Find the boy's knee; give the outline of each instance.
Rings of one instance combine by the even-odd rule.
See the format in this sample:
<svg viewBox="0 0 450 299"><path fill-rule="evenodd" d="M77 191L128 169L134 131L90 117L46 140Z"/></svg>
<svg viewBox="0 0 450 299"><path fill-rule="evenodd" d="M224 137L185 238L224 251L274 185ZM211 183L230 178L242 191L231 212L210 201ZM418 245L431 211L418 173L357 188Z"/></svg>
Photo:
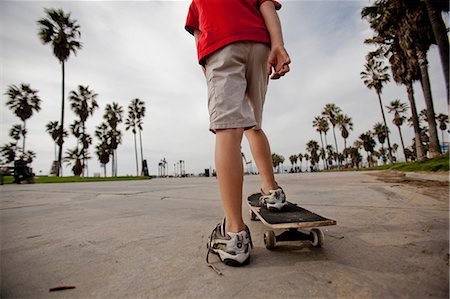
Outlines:
<svg viewBox="0 0 450 299"><path fill-rule="evenodd" d="M245 131L245 136L248 138L260 136L264 135L264 133L262 129L250 129Z"/></svg>
<svg viewBox="0 0 450 299"><path fill-rule="evenodd" d="M220 135L237 136L235 137L243 136L244 130L243 128L229 128L225 129L219 129L215 130L216 135Z"/></svg>

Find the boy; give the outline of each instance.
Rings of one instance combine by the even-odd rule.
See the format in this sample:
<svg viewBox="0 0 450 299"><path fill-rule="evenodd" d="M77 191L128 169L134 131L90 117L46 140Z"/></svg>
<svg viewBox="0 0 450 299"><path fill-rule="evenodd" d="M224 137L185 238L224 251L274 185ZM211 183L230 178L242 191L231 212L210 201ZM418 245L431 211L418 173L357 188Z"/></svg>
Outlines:
<svg viewBox="0 0 450 299"><path fill-rule="evenodd" d="M263 106L269 78L278 79L289 71L290 58L284 46L280 22L276 10L282 7L276 0L193 0L189 8L185 29L195 37L199 62L207 79L208 91L208 105L210 117L210 130L216 135L215 164L219 186L225 217L213 230L207 244L209 252L215 253L226 265L239 266L249 262L252 243L249 228L243 223L242 212L243 167L240 144L244 133L249 142L251 151L261 176L262 182L260 203L270 208L280 210L286 205L284 192L275 181L274 176L269 142L261 127Z"/></svg>

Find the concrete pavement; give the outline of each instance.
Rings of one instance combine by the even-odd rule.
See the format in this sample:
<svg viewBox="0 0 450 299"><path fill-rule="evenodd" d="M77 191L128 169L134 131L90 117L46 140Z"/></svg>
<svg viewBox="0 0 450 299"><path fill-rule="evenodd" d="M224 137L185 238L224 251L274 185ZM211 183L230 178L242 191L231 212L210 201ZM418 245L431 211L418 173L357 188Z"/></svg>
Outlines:
<svg viewBox="0 0 450 299"><path fill-rule="evenodd" d="M244 206L245 218L251 230L255 246L250 265L242 268L233 268L222 265L214 255L210 258L225 275L219 276L206 265L206 240L212 229L223 216L215 178L154 179L147 181L59 184L13 185L0 186L1 264L1 298L273 298L427 298L449 298L449 198L448 179L430 181L426 176L413 177L380 172L323 173L286 174L277 176L278 183L284 188L289 199L312 211L338 221L338 226L324 227L325 239L323 248L314 248L305 243L288 244L269 251L265 249L263 241L264 226L258 222L251 222ZM246 176L244 195L259 191L258 176ZM49 293L49 288L75 285L75 289Z"/></svg>

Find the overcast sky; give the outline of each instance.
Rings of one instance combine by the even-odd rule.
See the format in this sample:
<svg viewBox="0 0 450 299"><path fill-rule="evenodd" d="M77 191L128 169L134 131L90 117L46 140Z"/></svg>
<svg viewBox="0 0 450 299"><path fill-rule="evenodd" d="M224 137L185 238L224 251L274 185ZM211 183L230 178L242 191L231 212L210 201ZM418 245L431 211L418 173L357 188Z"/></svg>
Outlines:
<svg viewBox="0 0 450 299"><path fill-rule="evenodd" d="M174 163L184 159L187 172L198 174L206 168L214 167L214 135L208 131L206 84L197 62L194 40L184 29L185 18L190 1L0 1L0 54L1 76L0 89L2 96L0 136L0 144L10 143L8 133L12 125L22 123L5 105L5 91L10 84L29 83L33 89L37 89L42 100L41 111L28 120L27 149L35 151L37 156L32 166L37 174L48 174L54 155L53 141L45 130L46 123L60 119L61 99L61 68L49 45L42 45L37 35L38 28L36 21L45 16L43 8L61 8L72 15L81 27L83 48L76 56L72 55L66 64L66 96L79 85L89 85L98 95L99 108L87 122L88 132L92 133L101 122L106 104L116 102L123 106L125 113L130 101L135 98L145 101L147 110L143 131L144 158L148 160L150 173L157 174L159 161L165 157L170 167L170 173L174 173ZM288 165L288 157L293 154L304 153L307 142L312 139L319 141L319 135L312 127L312 119L320 114L326 103L334 103L353 119L354 127L348 140L349 145L382 118L375 92L366 88L360 78L367 53L372 49L362 42L373 34L366 21L360 19L360 10L372 2L365 1L280 1L284 7L279 11L284 33L285 43L292 59L291 70L283 79L269 83L263 126L271 142L272 151L284 156ZM435 46L428 52L429 68L436 113L446 113L445 86L437 50ZM118 150L118 175L136 174L135 165L133 135L122 126L123 141ZM391 82L384 88L382 97L385 105L398 98L407 103L407 95L404 87ZM94 152L94 147L99 141L95 138L90 150L92 157L89 163L89 174L102 171ZM421 86L415 84L416 102L419 110L425 108ZM393 143L400 144L397 130L392 124L392 115L387 115ZM66 101L66 128L76 118ZM404 126L405 142L409 146L413 136L411 128ZM65 141L65 150L75 147L76 141L73 136ZM250 161L251 154L244 139L243 150ZM343 149L343 142L338 132L338 148ZM64 175L71 174L70 168L65 168ZM328 143L333 142L332 136L328 133Z"/></svg>

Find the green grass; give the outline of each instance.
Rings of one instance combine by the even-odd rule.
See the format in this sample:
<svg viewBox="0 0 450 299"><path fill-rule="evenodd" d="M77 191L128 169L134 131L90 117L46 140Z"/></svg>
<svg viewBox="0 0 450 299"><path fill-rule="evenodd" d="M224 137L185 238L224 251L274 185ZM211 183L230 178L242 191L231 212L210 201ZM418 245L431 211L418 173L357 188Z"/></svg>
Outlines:
<svg viewBox="0 0 450 299"><path fill-rule="evenodd" d="M59 177L39 176L35 176L35 183L66 183L89 182L95 182L118 181L142 180L148 180L151 178L147 177L124 176L122 177L88 177L84 178L72 176L70 177ZM12 184L14 179L10 176L6 176L4 179L4 184Z"/></svg>
<svg viewBox="0 0 450 299"><path fill-rule="evenodd" d="M397 163L392 166L386 165L369 168L371 170L391 170L407 172L432 172L445 171L449 171L449 154L447 153L439 157L431 159L421 162L407 162Z"/></svg>

